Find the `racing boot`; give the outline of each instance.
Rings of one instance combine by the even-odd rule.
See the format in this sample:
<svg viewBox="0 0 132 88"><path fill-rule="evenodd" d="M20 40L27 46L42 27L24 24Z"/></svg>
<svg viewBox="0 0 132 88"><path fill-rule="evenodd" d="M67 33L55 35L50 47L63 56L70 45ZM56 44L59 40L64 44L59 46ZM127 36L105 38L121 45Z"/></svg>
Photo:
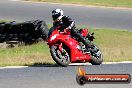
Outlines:
<svg viewBox="0 0 132 88"><path fill-rule="evenodd" d="M87 39L85 41L85 45L86 51L84 52L89 53L90 53L90 48L91 42Z"/></svg>
<svg viewBox="0 0 132 88"><path fill-rule="evenodd" d="M86 39L85 41L86 43L85 48L86 46L86 52L88 53L90 53L88 52L93 53L97 51L93 45L92 44L90 40Z"/></svg>

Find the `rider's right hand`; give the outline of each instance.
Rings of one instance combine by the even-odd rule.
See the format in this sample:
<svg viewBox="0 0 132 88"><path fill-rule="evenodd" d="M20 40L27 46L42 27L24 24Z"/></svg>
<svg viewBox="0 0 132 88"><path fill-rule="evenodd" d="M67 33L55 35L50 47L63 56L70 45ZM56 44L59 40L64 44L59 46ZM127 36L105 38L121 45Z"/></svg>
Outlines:
<svg viewBox="0 0 132 88"><path fill-rule="evenodd" d="M64 33L66 33L70 30L67 28L66 28L64 29Z"/></svg>

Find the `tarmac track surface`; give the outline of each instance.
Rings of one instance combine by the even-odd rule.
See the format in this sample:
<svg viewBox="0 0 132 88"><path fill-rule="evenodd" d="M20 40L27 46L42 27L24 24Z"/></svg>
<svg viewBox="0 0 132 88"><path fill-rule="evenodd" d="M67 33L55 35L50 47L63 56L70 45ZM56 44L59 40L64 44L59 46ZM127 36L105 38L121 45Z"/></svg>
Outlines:
<svg viewBox="0 0 132 88"><path fill-rule="evenodd" d="M117 9L109 8L91 7L82 6L68 5L54 4L42 3L20 2L18 1L2 0L0 2L0 19L14 20L19 21L24 21L38 19L42 19L46 21L48 23L52 23L51 12L52 10L56 8L62 8L60 9L64 10L64 14L69 16L75 21L77 25L86 26L90 28L92 27L101 28L109 28L126 29L132 31L132 24L131 26L132 20L132 9Z"/></svg>
<svg viewBox="0 0 132 88"><path fill-rule="evenodd" d="M131 88L132 84L132 83L128 84L86 84L83 86L78 85L76 81L76 77L78 66L59 67L53 67L49 65L49 66L36 67L18 68L8 68L0 69L0 88L83 88L81 87L86 88ZM128 74L132 75L132 64L123 63L121 64L105 64L98 66L89 65L87 66L82 66L86 71L89 74L112 74Z"/></svg>

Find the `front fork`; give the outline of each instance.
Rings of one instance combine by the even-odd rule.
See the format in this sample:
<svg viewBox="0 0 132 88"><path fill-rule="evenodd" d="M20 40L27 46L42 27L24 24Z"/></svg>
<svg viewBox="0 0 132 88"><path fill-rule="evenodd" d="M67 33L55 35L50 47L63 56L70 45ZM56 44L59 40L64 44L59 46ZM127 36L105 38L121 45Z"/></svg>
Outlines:
<svg viewBox="0 0 132 88"><path fill-rule="evenodd" d="M59 47L59 51L64 55L65 55L65 50L63 49L63 45L64 44L60 43L58 49Z"/></svg>
<svg viewBox="0 0 132 88"><path fill-rule="evenodd" d="M58 44L58 43L54 45L58 47L57 48L62 54L64 51L62 43Z"/></svg>
<svg viewBox="0 0 132 88"><path fill-rule="evenodd" d="M63 52L62 43L60 43L59 46L59 51L62 53Z"/></svg>

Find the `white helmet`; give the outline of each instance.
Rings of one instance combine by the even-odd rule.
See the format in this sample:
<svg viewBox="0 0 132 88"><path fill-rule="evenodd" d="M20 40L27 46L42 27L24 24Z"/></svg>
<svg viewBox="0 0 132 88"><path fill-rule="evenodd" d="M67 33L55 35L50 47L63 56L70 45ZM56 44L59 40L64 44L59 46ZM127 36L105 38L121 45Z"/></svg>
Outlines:
<svg viewBox="0 0 132 88"><path fill-rule="evenodd" d="M52 17L55 22L55 20L59 21L63 16L63 11L60 9L56 9L52 11Z"/></svg>

